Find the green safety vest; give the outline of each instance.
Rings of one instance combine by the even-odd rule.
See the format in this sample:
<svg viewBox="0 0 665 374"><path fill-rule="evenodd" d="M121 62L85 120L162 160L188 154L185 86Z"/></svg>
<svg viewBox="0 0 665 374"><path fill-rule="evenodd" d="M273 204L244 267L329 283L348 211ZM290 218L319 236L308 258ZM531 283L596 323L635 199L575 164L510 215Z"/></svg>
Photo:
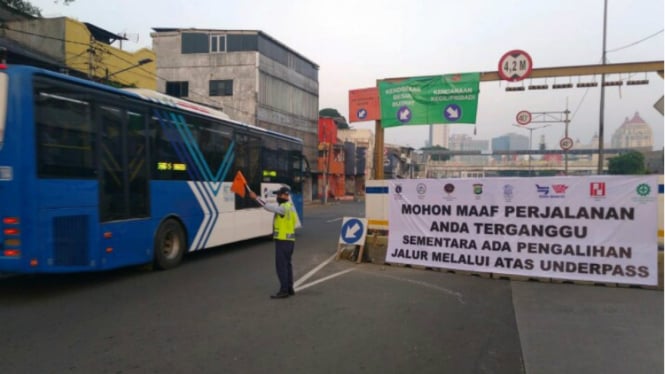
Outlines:
<svg viewBox="0 0 665 374"><path fill-rule="evenodd" d="M286 210L284 216L275 213L273 225L274 229L273 239L278 240L288 240L295 241L296 212L295 211L292 204L289 201L280 205Z"/></svg>

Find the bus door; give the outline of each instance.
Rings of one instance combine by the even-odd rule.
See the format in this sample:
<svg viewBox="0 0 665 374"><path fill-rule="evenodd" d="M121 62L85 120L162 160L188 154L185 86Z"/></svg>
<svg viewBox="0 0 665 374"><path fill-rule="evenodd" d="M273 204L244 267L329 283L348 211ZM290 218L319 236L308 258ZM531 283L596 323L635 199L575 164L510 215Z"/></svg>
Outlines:
<svg viewBox="0 0 665 374"><path fill-rule="evenodd" d="M150 230L148 220L139 221L128 224L122 222L149 217L149 199L147 154L146 115L141 111L122 108L102 104L97 107L96 113L100 127L100 156L101 166L99 192L100 196L99 215L104 232L110 232L106 246L112 243L110 252L122 249L124 253L115 256L122 256L122 262L133 261L142 262L151 255L152 236L144 234ZM114 257L110 256L106 262L113 261Z"/></svg>

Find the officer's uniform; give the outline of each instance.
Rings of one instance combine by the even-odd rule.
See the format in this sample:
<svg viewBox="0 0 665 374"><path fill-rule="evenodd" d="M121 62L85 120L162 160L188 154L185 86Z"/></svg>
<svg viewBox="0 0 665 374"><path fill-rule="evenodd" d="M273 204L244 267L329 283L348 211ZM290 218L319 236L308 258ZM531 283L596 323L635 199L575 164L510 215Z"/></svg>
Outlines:
<svg viewBox="0 0 665 374"><path fill-rule="evenodd" d="M275 244L275 259L276 269L280 284L280 292L270 297L277 298L287 297L295 294L293 286L293 273L291 260L295 244L295 229L297 221L297 213L293 205L289 200L278 205L266 204L262 199L258 198L255 200L267 210L275 213L273 221L273 237ZM290 191L288 187L282 187L274 194L289 194Z"/></svg>

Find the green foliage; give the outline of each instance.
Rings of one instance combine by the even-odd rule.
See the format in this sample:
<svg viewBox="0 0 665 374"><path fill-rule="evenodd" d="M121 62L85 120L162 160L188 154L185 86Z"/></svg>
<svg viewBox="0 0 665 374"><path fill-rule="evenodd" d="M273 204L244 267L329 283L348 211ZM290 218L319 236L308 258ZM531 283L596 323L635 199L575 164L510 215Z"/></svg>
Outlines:
<svg viewBox="0 0 665 374"><path fill-rule="evenodd" d="M1 4L5 7L10 8L23 13L34 16L39 17L41 16L41 9L33 5L29 2L24 0L0 0L0 4Z"/></svg>
<svg viewBox="0 0 665 374"><path fill-rule="evenodd" d="M0 4L4 6L35 17L41 17L41 9L33 5L27 0L0 0ZM53 0L56 4L61 2L65 5L68 5L76 0Z"/></svg>
<svg viewBox="0 0 665 374"><path fill-rule="evenodd" d="M608 172L609 174L624 175L637 175L646 173L645 157L642 153L635 151L630 151L628 152L609 159Z"/></svg>
<svg viewBox="0 0 665 374"><path fill-rule="evenodd" d="M341 117L341 115L338 111L338 110L331 108L325 108L320 110L319 115L321 117L331 117L329 118Z"/></svg>
<svg viewBox="0 0 665 374"><path fill-rule="evenodd" d="M341 115L336 109L332 108L324 108L319 111L319 116L333 119L338 129L348 129L350 128L348 123L344 116Z"/></svg>

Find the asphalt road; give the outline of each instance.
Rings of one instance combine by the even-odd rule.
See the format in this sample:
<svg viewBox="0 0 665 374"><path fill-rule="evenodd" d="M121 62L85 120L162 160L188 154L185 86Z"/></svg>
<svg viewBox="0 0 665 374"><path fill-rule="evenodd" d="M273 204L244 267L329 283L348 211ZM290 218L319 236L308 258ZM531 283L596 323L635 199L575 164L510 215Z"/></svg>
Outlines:
<svg viewBox="0 0 665 374"><path fill-rule="evenodd" d="M255 240L190 255L180 267L164 272L133 268L104 273L49 276L22 276L0 279L0 373L495 373L663 373L663 291L496 280L443 272L333 260L343 216L364 217L363 203L347 202L306 208L305 227L299 232L294 259L297 296L282 300L272 300L267 297L279 287L274 269L273 246L269 240Z"/></svg>

